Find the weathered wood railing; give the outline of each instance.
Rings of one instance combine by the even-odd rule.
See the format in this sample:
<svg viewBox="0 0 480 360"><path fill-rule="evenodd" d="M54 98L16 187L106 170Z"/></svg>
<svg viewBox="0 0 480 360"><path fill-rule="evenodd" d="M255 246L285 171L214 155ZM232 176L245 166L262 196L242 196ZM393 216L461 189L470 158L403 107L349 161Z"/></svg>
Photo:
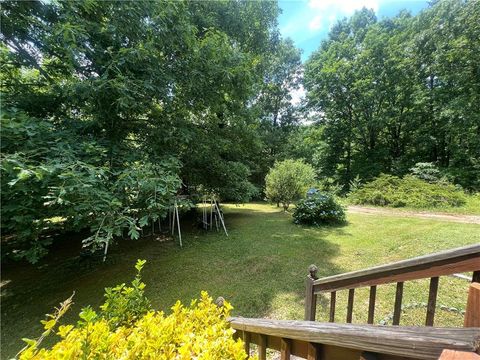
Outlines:
<svg viewBox="0 0 480 360"><path fill-rule="evenodd" d="M247 353L250 353L250 345L256 343L260 360L266 360L267 348L280 351L281 359L290 359L291 354L312 360L372 360L439 359L444 360L463 359L480 359L480 312L480 244L469 246L359 271L318 279L316 275L318 268L314 265L309 266L305 307L305 321L291 321L239 318L231 318L230 322L238 337L243 339ZM438 287L440 276L473 271L472 283L470 286L465 317L464 328L441 328L433 327ZM430 278L429 295L425 324L429 327L399 327L404 281ZM377 285L397 283L394 307L393 326L373 326ZM355 288L370 286L370 292L367 324L352 325ZM330 292L330 323L315 322L317 295L326 292ZM348 290L348 298L346 324L334 324L335 316L336 294L340 290Z"/></svg>
<svg viewBox="0 0 480 360"><path fill-rule="evenodd" d="M472 282L480 282L480 244L473 245L406 260L362 270L342 274L319 279L317 277L317 268L314 264L309 267L309 273L306 283L305 314L305 320L315 320L316 311L317 295L321 293L330 292L330 307L329 322L335 322L336 292L340 290L348 290L348 297L346 322L351 324L352 318L355 292L356 288L370 286L370 291L367 324L373 324L374 320L376 294L377 286L383 284L396 283L396 291L393 316L393 325L399 325L400 322L404 283L405 281L430 278L429 294L426 313L425 326L433 326L434 322L438 285L440 276L464 272L473 272Z"/></svg>
<svg viewBox="0 0 480 360"><path fill-rule="evenodd" d="M437 359L444 349L463 352L473 355L478 351L480 343L480 328L439 328L363 325L324 323L309 321L295 321L241 318L230 318L231 325L236 331L236 336L243 339L247 353L251 353L251 344L256 344L259 360L266 360L267 348L280 351L281 360L287 360L293 355L311 360L324 359L333 360L376 359L380 360L421 359Z"/></svg>

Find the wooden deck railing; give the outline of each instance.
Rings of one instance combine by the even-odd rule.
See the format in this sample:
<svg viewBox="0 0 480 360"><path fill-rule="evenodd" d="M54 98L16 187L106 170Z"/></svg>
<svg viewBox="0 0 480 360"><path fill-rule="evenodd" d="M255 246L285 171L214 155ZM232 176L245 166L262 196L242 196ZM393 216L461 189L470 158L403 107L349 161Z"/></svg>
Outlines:
<svg viewBox="0 0 480 360"><path fill-rule="evenodd" d="M479 360L480 344L480 244L469 246L359 271L318 279L316 275L318 267L310 265L307 280L305 311L305 321L287 321L262 319L230 318L231 325L236 331L235 335L243 339L247 353L250 353L250 345L256 343L260 360L266 360L267 348L280 351L281 360L290 359L291 354L311 360L395 360L418 359L464 360L471 359ZM464 324L464 328L443 328L433 327L438 286L440 276L472 271L473 275L468 297ZM399 326L404 281L430 278L429 295L425 324L429 327L409 327ZM383 326L373 325L377 285L396 283L396 293L394 307L393 326ZM370 293L368 309L368 324L351 324L354 304L355 288L370 286ZM315 322L317 295L325 292L330 292L330 323ZM336 296L338 290L348 290L348 298L346 324L334 324Z"/></svg>
<svg viewBox="0 0 480 360"><path fill-rule="evenodd" d="M287 360L293 355L312 360L320 359L337 360L380 359L438 359L444 349L469 353L474 355L479 348L480 342L480 328L439 328L363 325L324 323L309 321L295 321L239 318L230 318L231 325L236 331L236 336L243 339L247 353L251 353L251 344L256 344L259 360L266 360L266 348L280 351L281 360Z"/></svg>
<svg viewBox="0 0 480 360"><path fill-rule="evenodd" d="M329 322L335 322L336 292L340 290L348 290L348 297L346 323L352 323L352 318L355 292L356 288L370 286L370 291L367 324L373 324L374 318L376 294L377 286L383 284L396 283L396 291L393 316L393 325L399 325L400 321L404 282L411 280L430 278L429 295L427 306L425 322L425 326L433 326L434 322L438 285L440 276L464 272L473 272L472 282L480 282L480 244L473 245L406 260L358 271L351 272L319 279L317 277L317 268L314 264L309 267L309 273L306 283L305 320L315 320L317 295L321 293L330 292L330 307Z"/></svg>

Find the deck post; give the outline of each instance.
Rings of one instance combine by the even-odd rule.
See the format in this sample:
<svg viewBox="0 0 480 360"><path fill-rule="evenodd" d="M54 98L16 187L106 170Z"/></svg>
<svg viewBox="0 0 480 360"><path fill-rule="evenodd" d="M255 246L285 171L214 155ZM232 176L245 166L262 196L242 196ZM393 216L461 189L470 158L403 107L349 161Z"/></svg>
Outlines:
<svg viewBox="0 0 480 360"><path fill-rule="evenodd" d="M464 320L464 327L480 327L480 283L474 282L470 284L467 303Z"/></svg>
<svg viewBox="0 0 480 360"><path fill-rule="evenodd" d="M315 320L316 308L317 296L314 292L314 281L318 279L317 275L318 267L313 264L308 267L309 273L306 280L306 286L305 309L305 320L313 321Z"/></svg>

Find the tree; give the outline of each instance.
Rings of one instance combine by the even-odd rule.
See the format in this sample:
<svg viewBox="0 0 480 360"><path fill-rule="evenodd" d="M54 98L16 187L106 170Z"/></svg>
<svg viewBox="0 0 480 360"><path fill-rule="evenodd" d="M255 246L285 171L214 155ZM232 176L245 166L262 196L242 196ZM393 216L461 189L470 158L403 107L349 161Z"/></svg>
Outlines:
<svg viewBox="0 0 480 360"><path fill-rule="evenodd" d="M480 36L479 32L480 10L476 1L443 0L436 2L416 16L402 11L394 18L377 21L373 10L361 9L350 18L339 21L332 29L328 37L306 63L304 80L310 112L318 114L318 124L323 127L317 171L335 179L348 191L350 182L357 176L368 181L382 173L405 175L415 163L426 162L434 163L444 173L466 188L478 189L480 176L480 140L479 99L480 90L479 66Z"/></svg>
<svg viewBox="0 0 480 360"><path fill-rule="evenodd" d="M307 164L302 161L289 159L281 162L277 162L269 171L265 179L266 186L265 191L268 200L275 203L282 203L285 212L288 210L290 203L302 197L305 193L308 187L313 185L315 178L314 170L311 165Z"/></svg>
<svg viewBox="0 0 480 360"><path fill-rule="evenodd" d="M280 39L276 42L271 54L265 59L265 72L260 85L258 95L255 99L252 109L255 115L260 121L258 132L262 142L262 148L256 160L257 168L255 174L257 183L263 187L262 183L269 168L273 165L275 161L284 159L284 150L290 133L298 127L300 116L297 105L292 104L291 92L300 89L302 76L301 51L295 46L292 40L288 39Z"/></svg>
<svg viewBox="0 0 480 360"><path fill-rule="evenodd" d="M279 10L276 2L195 2L145 1L109 2L90 0L83 2L9 2L1 5L2 21L0 53L2 68L0 75L2 83L2 196L9 206L2 206L2 232L10 238L11 249L2 252L35 261L46 252L49 239L44 234L60 226L63 230L76 230L89 227L92 233L84 242L94 248L105 247L124 233L136 239L141 228L165 216L178 191L204 190L234 201L247 201L256 190L250 180L250 174L262 147L257 129L258 120L253 117L248 106L256 97L265 72L264 64L278 38L276 19ZM50 221L53 217L61 219L60 223Z"/></svg>

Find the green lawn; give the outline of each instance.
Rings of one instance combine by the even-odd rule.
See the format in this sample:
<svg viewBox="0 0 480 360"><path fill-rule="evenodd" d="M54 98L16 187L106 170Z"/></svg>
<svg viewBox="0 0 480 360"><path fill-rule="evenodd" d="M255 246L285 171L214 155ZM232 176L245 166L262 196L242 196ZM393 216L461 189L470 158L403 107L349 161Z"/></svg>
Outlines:
<svg viewBox="0 0 480 360"><path fill-rule="evenodd" d="M234 314L249 317L267 317L283 319L303 319L304 281L308 264L315 263L319 268L319 276L326 276L434 252L441 250L480 242L480 225L386 216L348 215L348 225L340 227L312 228L293 225L291 215L267 204L248 204L243 206L227 205L225 209L229 238L219 232L205 232L184 225L184 249L172 242L161 243L148 238L137 241L125 241L113 248L109 256L110 264L88 267L67 257L77 251L60 249L50 257L48 265L5 268L2 275L2 357L12 356L21 346L20 338L38 336L41 329L39 322L45 314L74 291L76 305L64 321L76 319L79 309L88 304L98 306L101 302L104 287L127 281L133 277L135 260L139 258L148 260L144 270L144 280L147 284L147 294L156 309L167 309L178 299L187 302L198 296L201 290L207 290L212 297L223 296L235 306ZM440 281L438 304L463 310L465 304L468 281L443 276ZM380 286L377 292L376 323L385 318L393 311L394 286ZM410 306L427 300L428 284L425 280L405 283L404 304ZM366 322L368 289L356 291L354 322ZM438 310L435 324L461 326L463 318L454 312ZM400 324L423 324L425 309L406 310ZM337 294L337 321L344 321L346 310L346 290ZM326 320L328 297L320 296L317 319Z"/></svg>

